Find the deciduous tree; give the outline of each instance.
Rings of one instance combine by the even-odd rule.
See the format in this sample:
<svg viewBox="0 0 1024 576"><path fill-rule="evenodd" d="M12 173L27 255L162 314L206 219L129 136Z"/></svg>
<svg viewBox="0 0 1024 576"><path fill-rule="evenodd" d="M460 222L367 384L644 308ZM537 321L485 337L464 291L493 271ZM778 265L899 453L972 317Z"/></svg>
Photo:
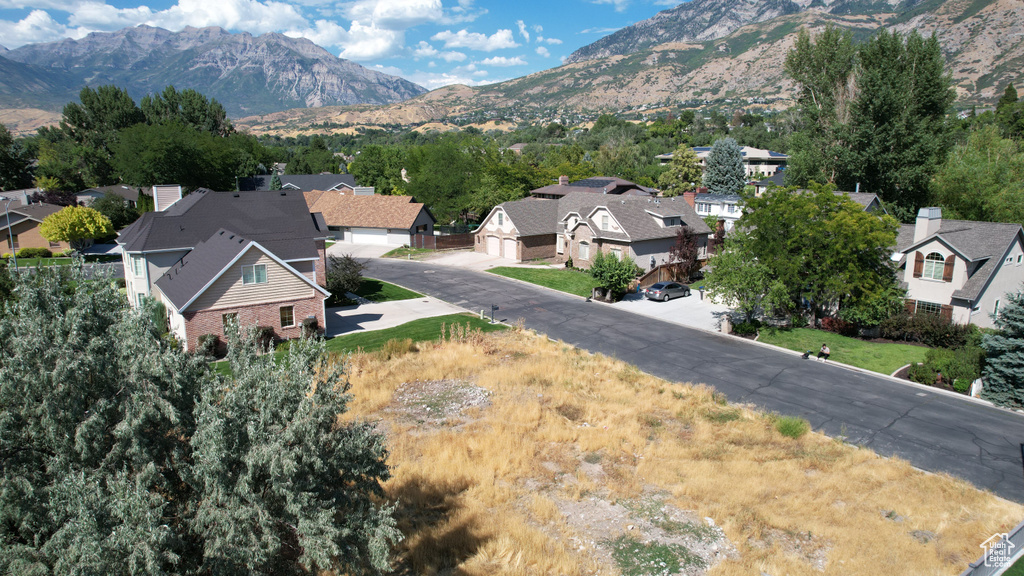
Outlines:
<svg viewBox="0 0 1024 576"><path fill-rule="evenodd" d="M31 160L23 147L15 141L12 135L5 125L0 124L0 190L11 190L29 188L32 182L32 174L30 168Z"/></svg>
<svg viewBox="0 0 1024 576"><path fill-rule="evenodd" d="M130 206L127 200L113 193L108 193L100 198L95 200L89 207L97 211L109 220L114 230L120 230L132 223L140 216L137 210Z"/></svg>
<svg viewBox="0 0 1024 576"><path fill-rule="evenodd" d="M658 184L665 196L676 196L693 190L702 182L703 174L698 157L692 148L684 144L678 147L674 152L667 171L663 172L659 178Z"/></svg>
<svg viewBox="0 0 1024 576"><path fill-rule="evenodd" d="M699 244L697 236L689 226L683 226L677 233L675 242L669 251L669 262L675 270L676 276L685 282L699 271L701 266L699 259Z"/></svg>
<svg viewBox="0 0 1024 576"><path fill-rule="evenodd" d="M933 201L935 205L942 206L946 217L980 221L1024 223L1024 149L1019 141L1002 138L997 127L989 125L972 132L965 143L954 146L932 180Z"/></svg>
<svg viewBox="0 0 1024 576"><path fill-rule="evenodd" d="M44 218L39 228L42 236L51 242L69 242L74 249L83 249L87 240L105 237L113 234L114 229L109 219L93 208L77 206L69 206Z"/></svg>

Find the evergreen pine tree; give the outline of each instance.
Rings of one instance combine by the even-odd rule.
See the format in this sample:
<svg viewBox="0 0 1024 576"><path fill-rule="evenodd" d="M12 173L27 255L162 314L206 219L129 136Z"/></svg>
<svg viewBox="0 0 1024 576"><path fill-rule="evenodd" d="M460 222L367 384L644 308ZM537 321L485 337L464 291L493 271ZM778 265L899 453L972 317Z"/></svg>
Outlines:
<svg viewBox="0 0 1024 576"><path fill-rule="evenodd" d="M275 173L272 177L270 181L269 190L281 190L283 185L279 175Z"/></svg>
<svg viewBox="0 0 1024 576"><path fill-rule="evenodd" d="M983 335L982 346L986 350L987 358L983 376L984 386L982 397L999 405L1015 408L1024 408L1024 291L1006 295L1006 302L995 318L995 323L1000 332Z"/></svg>
<svg viewBox="0 0 1024 576"><path fill-rule="evenodd" d="M705 162L703 181L710 194L738 194L746 183L746 178L741 149L735 140L731 138L724 138L715 141Z"/></svg>

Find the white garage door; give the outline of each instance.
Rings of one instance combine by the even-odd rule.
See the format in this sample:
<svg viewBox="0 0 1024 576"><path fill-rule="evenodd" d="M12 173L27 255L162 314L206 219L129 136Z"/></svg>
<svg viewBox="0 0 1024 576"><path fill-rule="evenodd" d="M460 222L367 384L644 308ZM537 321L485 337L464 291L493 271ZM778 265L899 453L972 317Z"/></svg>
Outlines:
<svg viewBox="0 0 1024 576"><path fill-rule="evenodd" d="M504 253L503 257L507 259L517 259L516 251L516 247L517 243L515 239L504 239Z"/></svg>
<svg viewBox="0 0 1024 576"><path fill-rule="evenodd" d="M363 244L388 245L387 229L359 228L351 228L351 241L355 244Z"/></svg>
<svg viewBox="0 0 1024 576"><path fill-rule="evenodd" d="M498 237L490 236L486 238L487 242L487 254L493 256L501 257L500 248L500 240Z"/></svg>

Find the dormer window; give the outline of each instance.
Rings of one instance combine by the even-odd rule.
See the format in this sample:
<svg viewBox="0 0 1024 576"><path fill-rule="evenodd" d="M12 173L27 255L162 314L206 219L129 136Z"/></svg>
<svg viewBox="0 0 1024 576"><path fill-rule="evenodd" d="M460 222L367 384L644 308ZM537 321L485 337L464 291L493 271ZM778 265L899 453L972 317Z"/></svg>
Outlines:
<svg viewBox="0 0 1024 576"><path fill-rule="evenodd" d="M503 226L503 212L498 212L497 215L497 222L499 226Z"/></svg>
<svg viewBox="0 0 1024 576"><path fill-rule="evenodd" d="M601 229L604 230L609 230L609 216L607 215L602 215L601 220Z"/></svg>

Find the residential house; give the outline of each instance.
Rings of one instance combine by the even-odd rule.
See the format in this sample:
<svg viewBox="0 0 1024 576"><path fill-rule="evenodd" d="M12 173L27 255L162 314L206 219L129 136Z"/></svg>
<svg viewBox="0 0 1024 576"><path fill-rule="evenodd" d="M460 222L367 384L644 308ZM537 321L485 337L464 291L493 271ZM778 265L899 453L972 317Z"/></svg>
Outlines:
<svg viewBox="0 0 1024 576"><path fill-rule="evenodd" d="M917 314L935 314L958 323L971 323L981 327L994 327L992 315L998 312L1008 293L1019 291L1024 287L1024 232L1020 224L943 220L940 208L921 208L914 225L905 225L900 230L894 260L898 258L904 286L907 290L906 309Z"/></svg>
<svg viewBox="0 0 1024 576"><path fill-rule="evenodd" d="M312 191L316 190L327 191L358 190L362 193L372 194L372 188L357 188L355 177L350 174L319 174L291 175L281 174L277 177L281 180L282 189L302 191ZM272 175L258 175L252 177L238 178L238 188L242 191L271 190Z"/></svg>
<svg viewBox="0 0 1024 576"><path fill-rule="evenodd" d="M784 170L777 170L774 174L755 183L755 195L759 197L763 195L769 188L776 187L780 187L784 186Z"/></svg>
<svg viewBox="0 0 1024 576"><path fill-rule="evenodd" d="M730 231L742 214L742 196L733 194L711 194L704 192L691 193L684 193L683 197L686 202L691 203L698 216L704 218L711 216L722 223L726 232ZM704 187L698 190L706 190Z"/></svg>
<svg viewBox="0 0 1024 576"><path fill-rule="evenodd" d="M745 146L741 146L741 152L745 173L749 177L756 175L772 176L784 169L788 160L788 155L772 151ZM693 149L699 160L701 167L705 166L706 160L711 151L711 147L694 147ZM663 164L668 164L673 157L672 153L655 156Z"/></svg>
<svg viewBox="0 0 1024 576"><path fill-rule="evenodd" d="M341 191L312 191L303 193L310 212L322 214L330 235L335 241L356 244L373 244L398 246L413 245L412 237L416 235L433 236L435 219L422 203L416 203L412 197L356 194L353 190L348 189Z"/></svg>
<svg viewBox="0 0 1024 576"><path fill-rule="evenodd" d="M22 205L22 206L30 204L29 197L36 193L42 192L42 190L38 188L32 188L30 189L22 189L16 190L0 191L0 203L7 205L9 201L11 206Z"/></svg>
<svg viewBox="0 0 1024 576"><path fill-rule="evenodd" d="M865 212L873 213L880 210L885 215L887 212L882 205L880 199L876 194L859 192L846 192L836 191L835 195L845 195L846 197L863 206Z"/></svg>
<svg viewBox="0 0 1024 576"><path fill-rule="evenodd" d="M557 200L533 198L504 203L492 209L476 233L475 251L520 261L541 258L556 258L564 262L571 258L574 266L588 268L598 251L620 258L628 255L645 271L667 262L670 250L683 226L689 226L697 235L701 259L706 257L707 236L712 231L682 198L649 198L638 196L609 196L576 191Z"/></svg>
<svg viewBox="0 0 1024 576"><path fill-rule="evenodd" d="M130 207L136 207L140 194L146 194L152 197L152 189L145 193L142 188L121 184L105 186L92 188L88 188L79 192L76 196L79 202L85 205L89 205L107 194L113 194L122 198L127 202Z"/></svg>
<svg viewBox="0 0 1024 576"><path fill-rule="evenodd" d="M156 298L167 307L172 329L188 349L194 349L200 335L211 334L223 337L225 320L236 319L243 326L271 326L277 338L297 337L303 318L314 317L322 330L327 319L323 302L326 297L325 240L329 232L321 215L310 213L302 193L289 191L215 192L201 188L158 212L149 212L119 233L117 242L121 247L128 299L132 306L141 305L146 298Z"/></svg>
<svg viewBox="0 0 1024 576"><path fill-rule="evenodd" d="M532 197L546 199L558 199L574 192L591 193L618 196L627 195L648 197L657 196L657 191L620 178L612 177L592 177L570 183L568 177L563 175L559 177L558 183L533 190L529 193Z"/></svg>
<svg viewBox="0 0 1024 576"><path fill-rule="evenodd" d="M56 253L71 248L68 242L50 242L42 236L39 230L40 225L46 217L63 209L65 207L42 203L31 204L26 206L12 204L8 209L6 215L0 215L0 233L6 246L5 253L14 253L23 248L44 248Z"/></svg>

